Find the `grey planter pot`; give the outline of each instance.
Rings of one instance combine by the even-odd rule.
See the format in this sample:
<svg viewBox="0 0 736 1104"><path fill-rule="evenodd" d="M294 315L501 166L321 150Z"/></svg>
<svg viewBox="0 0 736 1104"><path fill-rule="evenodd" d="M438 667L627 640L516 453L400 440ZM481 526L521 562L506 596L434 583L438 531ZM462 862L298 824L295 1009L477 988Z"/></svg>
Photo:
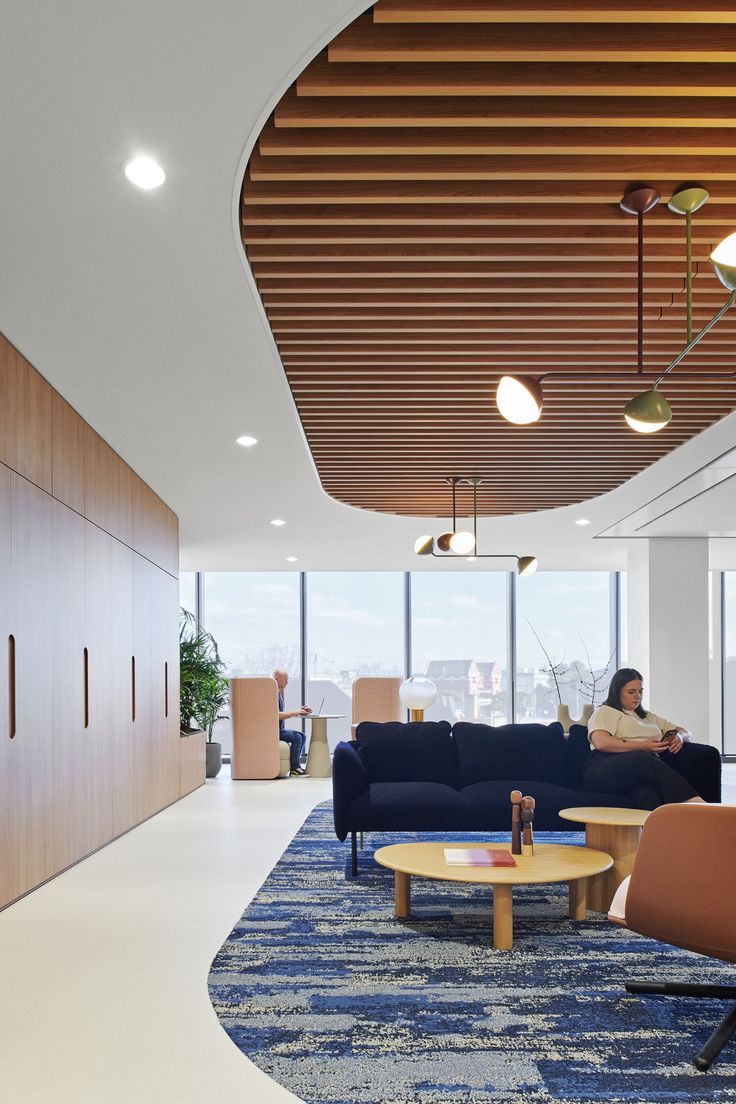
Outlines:
<svg viewBox="0 0 736 1104"><path fill-rule="evenodd" d="M222 764L222 745L217 742L206 742L206 778L215 778L219 774Z"/></svg>

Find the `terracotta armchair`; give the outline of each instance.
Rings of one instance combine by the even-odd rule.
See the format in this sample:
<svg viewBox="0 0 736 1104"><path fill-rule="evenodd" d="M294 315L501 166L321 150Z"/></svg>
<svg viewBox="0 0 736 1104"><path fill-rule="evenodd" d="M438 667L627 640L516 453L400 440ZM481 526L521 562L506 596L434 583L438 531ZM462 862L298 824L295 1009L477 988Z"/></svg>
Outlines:
<svg viewBox="0 0 736 1104"><path fill-rule="evenodd" d="M230 696L233 742L231 761L232 779L270 779L286 777L289 773L289 745L279 739L278 707L278 690L276 682L272 677L247 677L230 679Z"/></svg>
<svg viewBox="0 0 736 1104"><path fill-rule="evenodd" d="M399 701L399 689L404 679L397 677L363 677L355 680L352 689L352 720L351 731L353 740L358 724L367 720L379 722L406 720L406 711Z"/></svg>
<svg viewBox="0 0 736 1104"><path fill-rule="evenodd" d="M736 963L736 807L686 803L665 805L652 812L645 825L625 898L625 926L636 932L705 956ZM625 984L628 992L736 1000L736 985L632 981ZM736 1031L736 1003L720 1023L693 1061L698 1070L707 1070Z"/></svg>

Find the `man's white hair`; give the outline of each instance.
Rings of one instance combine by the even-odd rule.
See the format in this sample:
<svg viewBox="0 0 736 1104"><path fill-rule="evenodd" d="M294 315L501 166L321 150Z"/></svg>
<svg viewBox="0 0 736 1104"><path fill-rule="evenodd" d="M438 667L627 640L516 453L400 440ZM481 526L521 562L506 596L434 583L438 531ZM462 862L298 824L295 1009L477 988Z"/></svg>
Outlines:
<svg viewBox="0 0 736 1104"><path fill-rule="evenodd" d="M276 678L279 675L288 675L288 670L281 668L276 668L273 673L272 677Z"/></svg>

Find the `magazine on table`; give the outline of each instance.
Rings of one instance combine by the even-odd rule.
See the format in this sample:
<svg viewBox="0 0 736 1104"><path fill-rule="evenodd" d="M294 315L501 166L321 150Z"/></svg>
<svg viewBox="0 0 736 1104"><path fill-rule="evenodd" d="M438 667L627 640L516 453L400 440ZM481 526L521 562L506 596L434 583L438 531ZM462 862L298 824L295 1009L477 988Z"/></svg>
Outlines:
<svg viewBox="0 0 736 1104"><path fill-rule="evenodd" d="M497 866L512 867L517 865L515 859L510 851L497 849L483 848L444 848L444 857L447 865L471 866Z"/></svg>

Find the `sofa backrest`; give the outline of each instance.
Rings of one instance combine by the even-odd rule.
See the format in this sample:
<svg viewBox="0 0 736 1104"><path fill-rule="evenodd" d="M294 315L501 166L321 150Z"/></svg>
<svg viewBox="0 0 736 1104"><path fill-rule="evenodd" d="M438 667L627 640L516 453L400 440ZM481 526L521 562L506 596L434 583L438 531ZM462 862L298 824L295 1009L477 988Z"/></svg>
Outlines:
<svg viewBox="0 0 736 1104"><path fill-rule="evenodd" d="M438 782L457 786L458 767L456 751L449 722L380 722L362 721L356 729L356 748L366 768L369 782Z"/></svg>
<svg viewBox="0 0 736 1104"><path fill-rule="evenodd" d="M591 751L588 738L588 730L586 725L578 724L572 724L570 730L569 736L566 742L566 759L567 785L573 788L580 789L584 788L582 776L583 767Z"/></svg>
<svg viewBox="0 0 736 1104"><path fill-rule="evenodd" d="M548 725L538 724L520 724L496 726L467 722L457 722L453 728L459 763L459 782L461 787L477 782L496 780L537 780L566 785L565 739L562 725L556 722Z"/></svg>

